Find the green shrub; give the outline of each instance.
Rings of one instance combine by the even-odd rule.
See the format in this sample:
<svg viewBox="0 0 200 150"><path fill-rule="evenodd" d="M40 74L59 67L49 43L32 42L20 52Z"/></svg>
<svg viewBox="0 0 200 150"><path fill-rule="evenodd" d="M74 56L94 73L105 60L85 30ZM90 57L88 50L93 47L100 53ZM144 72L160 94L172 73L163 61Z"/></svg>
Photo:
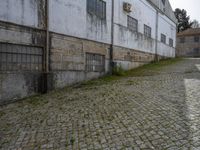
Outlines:
<svg viewBox="0 0 200 150"><path fill-rule="evenodd" d="M115 66L112 70L112 74L118 76L124 76L126 73L124 69L120 66Z"/></svg>

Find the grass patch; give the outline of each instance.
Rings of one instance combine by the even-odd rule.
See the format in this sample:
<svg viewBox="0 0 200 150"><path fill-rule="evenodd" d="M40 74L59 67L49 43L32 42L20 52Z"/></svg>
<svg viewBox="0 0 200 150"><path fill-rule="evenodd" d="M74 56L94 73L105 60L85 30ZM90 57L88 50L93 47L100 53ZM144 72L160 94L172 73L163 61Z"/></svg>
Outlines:
<svg viewBox="0 0 200 150"><path fill-rule="evenodd" d="M168 66L175 64L181 61L183 59L181 58L177 58L173 59L170 59L162 60L158 62L153 62L149 64L144 65L138 68L134 69L131 70L126 72L126 76L149 76L157 74L165 67Z"/></svg>
<svg viewBox="0 0 200 150"><path fill-rule="evenodd" d="M75 138L73 136L70 140L70 144L73 145L74 145L75 142Z"/></svg>
<svg viewBox="0 0 200 150"><path fill-rule="evenodd" d="M159 73L163 67L164 67L175 64L181 61L183 59L181 58L177 58L173 59L170 59L162 60L159 62L153 62L149 64L144 65L138 68L127 71L125 71L120 67L114 68L113 71L113 75L107 75L98 79L87 81L84 82L73 87L78 88L79 88L87 86L96 86L108 83L113 81L118 80L121 78L128 77L148 76L154 75Z"/></svg>
<svg viewBox="0 0 200 150"><path fill-rule="evenodd" d="M5 112L1 111L0 112L0 118L6 114Z"/></svg>
<svg viewBox="0 0 200 150"><path fill-rule="evenodd" d="M33 96L28 98L25 102L31 105L36 107L37 106L42 106L48 103L48 100L44 98L41 98L44 96L38 95L37 96Z"/></svg>

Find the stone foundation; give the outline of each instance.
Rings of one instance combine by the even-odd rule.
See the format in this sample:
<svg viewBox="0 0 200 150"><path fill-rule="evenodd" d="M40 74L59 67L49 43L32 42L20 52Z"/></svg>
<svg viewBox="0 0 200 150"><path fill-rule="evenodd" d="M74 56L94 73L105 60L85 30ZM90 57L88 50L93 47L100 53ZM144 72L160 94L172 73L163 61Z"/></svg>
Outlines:
<svg viewBox="0 0 200 150"><path fill-rule="evenodd" d="M54 33L50 33L50 43L49 66L50 71L47 75L44 71L44 67L40 72L32 71L4 71L0 73L0 104L8 103L9 102L39 93L45 92L45 89L50 90L64 87L75 83L97 78L104 75L109 73L111 71L110 64L110 44L101 43L87 40ZM34 47L41 47L45 52L45 31L37 29L33 29L14 25L1 23L0 30L0 34L5 36L0 36L0 42L13 44L20 45L24 45ZM116 46L114 46L113 53L113 59L115 64L122 67L125 70L127 70L135 68L153 61L155 60L155 55L153 54L139 51ZM102 56L104 62L103 71L96 71L95 68L93 67L98 67L99 59L95 56ZM93 59L88 61L92 64L87 64L88 62L86 54L94 55ZM87 65L93 65L88 68L91 68L95 70L87 70ZM43 66L44 65L45 59L43 61Z"/></svg>
<svg viewBox="0 0 200 150"><path fill-rule="evenodd" d="M119 47L116 47L115 45L114 50L114 56L113 54L114 62L115 62L117 66L121 66L123 69L128 70L135 68L140 66L151 62L155 60L155 54L153 54L142 52L135 50Z"/></svg>

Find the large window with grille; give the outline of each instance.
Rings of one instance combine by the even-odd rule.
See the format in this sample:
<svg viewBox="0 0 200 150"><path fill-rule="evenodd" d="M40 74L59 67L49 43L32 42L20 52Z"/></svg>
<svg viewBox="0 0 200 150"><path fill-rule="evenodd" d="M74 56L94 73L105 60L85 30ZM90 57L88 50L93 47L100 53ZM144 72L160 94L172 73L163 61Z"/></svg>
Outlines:
<svg viewBox="0 0 200 150"><path fill-rule="evenodd" d="M147 37L151 38L151 27L150 27L146 25L144 25L144 35Z"/></svg>
<svg viewBox="0 0 200 150"><path fill-rule="evenodd" d="M138 20L137 20L132 17L128 16L127 24L128 28L129 29L134 32L137 32L138 30Z"/></svg>
<svg viewBox="0 0 200 150"><path fill-rule="evenodd" d="M106 18L106 2L102 0L87 0L87 12L98 17L99 18L105 20Z"/></svg>
<svg viewBox="0 0 200 150"><path fill-rule="evenodd" d="M86 71L91 72L104 72L105 70L105 56L103 55L90 53L86 53Z"/></svg>
<svg viewBox="0 0 200 150"><path fill-rule="evenodd" d="M166 35L162 34L161 35L161 42L165 44L166 44Z"/></svg>
<svg viewBox="0 0 200 150"><path fill-rule="evenodd" d="M34 47L23 45L12 44L4 43L0 43L0 71L42 71L43 61L43 48L38 47Z"/></svg>

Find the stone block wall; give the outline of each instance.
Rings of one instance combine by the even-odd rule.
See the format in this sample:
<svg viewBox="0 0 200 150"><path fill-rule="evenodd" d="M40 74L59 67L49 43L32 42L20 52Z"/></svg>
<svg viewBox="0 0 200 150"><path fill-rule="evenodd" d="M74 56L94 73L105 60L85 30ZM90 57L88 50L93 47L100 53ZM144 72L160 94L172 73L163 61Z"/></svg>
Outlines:
<svg viewBox="0 0 200 150"><path fill-rule="evenodd" d="M194 42L194 36L186 36L184 37L177 37L177 41L176 56L179 57L200 57L200 43L200 39L199 42ZM181 38L184 38L185 40L186 41L182 43L181 40ZM198 48L199 50L197 50ZM200 35L199 36L200 38Z"/></svg>
<svg viewBox="0 0 200 150"><path fill-rule="evenodd" d="M114 56L113 54L114 62L118 65L116 66L121 66L123 69L128 70L135 68L140 66L151 62L155 60L155 54L148 53L139 51L138 50L123 48L124 47L119 47L115 46L114 49Z"/></svg>
<svg viewBox="0 0 200 150"><path fill-rule="evenodd" d="M109 53L110 49L110 45L93 41L86 40L67 36L53 33L51 35L50 62L50 72L53 76L53 87L56 88L61 88L65 86L85 80L87 80L99 77L109 72L109 64L110 58ZM86 68L86 53L96 54L105 56L105 71L103 72L99 72L87 71Z"/></svg>

